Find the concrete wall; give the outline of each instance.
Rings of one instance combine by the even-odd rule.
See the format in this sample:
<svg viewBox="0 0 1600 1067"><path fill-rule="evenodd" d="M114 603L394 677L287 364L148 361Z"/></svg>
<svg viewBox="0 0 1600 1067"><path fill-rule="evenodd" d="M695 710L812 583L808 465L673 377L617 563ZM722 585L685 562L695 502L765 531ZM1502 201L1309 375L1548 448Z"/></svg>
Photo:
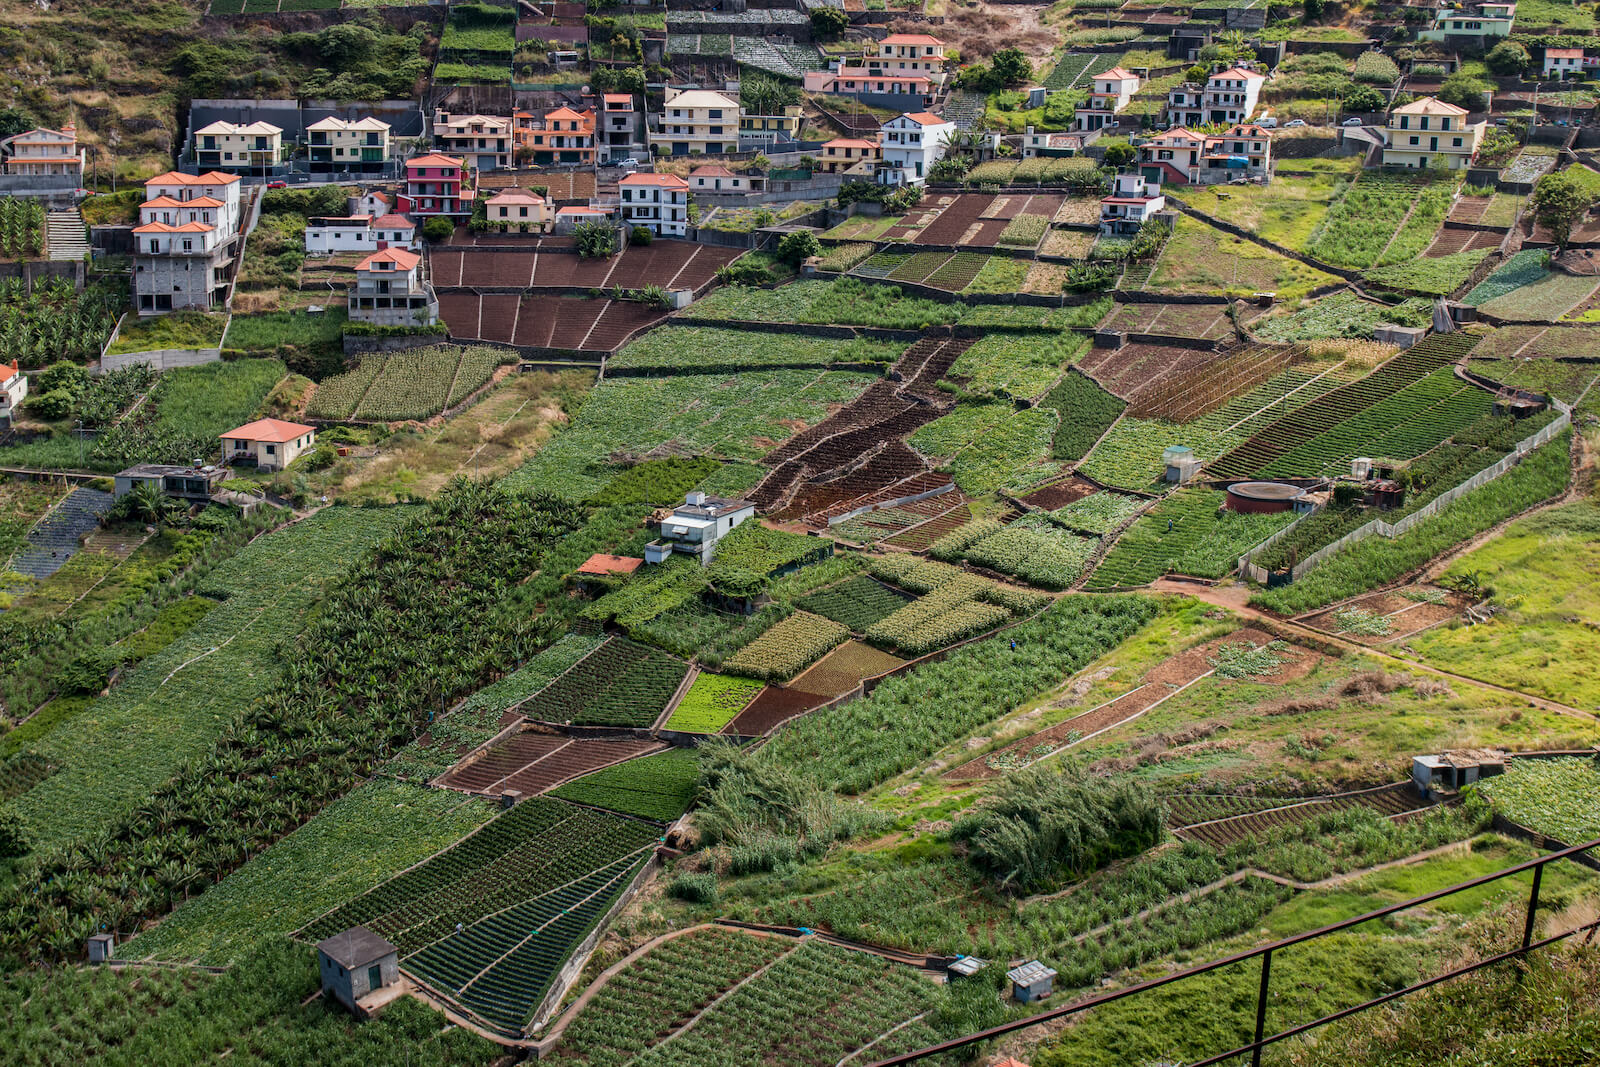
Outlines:
<svg viewBox="0 0 1600 1067"><path fill-rule="evenodd" d="M35 283L46 279L55 278L70 280L80 289L84 285L86 271L85 264L82 260L66 261L29 260L25 261L0 261L0 278L21 278L31 287Z"/></svg>
<svg viewBox="0 0 1600 1067"><path fill-rule="evenodd" d="M161 371L216 362L221 359L221 349L168 349L110 354L101 357L99 369L100 373L140 363L148 364L157 371Z"/></svg>
<svg viewBox="0 0 1600 1067"><path fill-rule="evenodd" d="M343 335L343 350L346 356L371 353L387 353L446 343L447 337L446 333L378 336L347 334Z"/></svg>

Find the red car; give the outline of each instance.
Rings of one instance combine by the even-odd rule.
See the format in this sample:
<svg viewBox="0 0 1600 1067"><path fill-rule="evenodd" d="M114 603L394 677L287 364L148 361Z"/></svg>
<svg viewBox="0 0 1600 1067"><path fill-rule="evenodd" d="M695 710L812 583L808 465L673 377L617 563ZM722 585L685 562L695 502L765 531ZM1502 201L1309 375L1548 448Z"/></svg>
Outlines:
<svg viewBox="0 0 1600 1067"><path fill-rule="evenodd" d="M288 187L288 183L283 180L274 180L266 183L266 188L270 190L279 189L285 189Z"/></svg>

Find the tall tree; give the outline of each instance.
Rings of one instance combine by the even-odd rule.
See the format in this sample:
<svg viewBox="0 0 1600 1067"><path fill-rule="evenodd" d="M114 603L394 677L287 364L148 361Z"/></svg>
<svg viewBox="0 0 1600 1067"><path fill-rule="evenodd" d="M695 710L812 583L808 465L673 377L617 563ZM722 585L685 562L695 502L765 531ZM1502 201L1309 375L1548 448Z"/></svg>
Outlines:
<svg viewBox="0 0 1600 1067"><path fill-rule="evenodd" d="M1573 227L1585 216L1595 201L1595 195L1568 172L1563 171L1545 176L1538 181L1530 201L1537 222L1549 229L1559 249L1565 249L1570 240Z"/></svg>

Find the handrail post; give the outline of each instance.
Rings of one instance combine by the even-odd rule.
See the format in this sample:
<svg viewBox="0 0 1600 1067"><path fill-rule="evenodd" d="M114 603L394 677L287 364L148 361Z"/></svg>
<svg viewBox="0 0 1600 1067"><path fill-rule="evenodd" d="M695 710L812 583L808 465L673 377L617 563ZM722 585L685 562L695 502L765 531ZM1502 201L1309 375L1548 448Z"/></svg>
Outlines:
<svg viewBox="0 0 1600 1067"><path fill-rule="evenodd" d="M1527 910L1522 940L1522 947L1525 951L1531 943L1540 891L1542 875L1545 865L1541 864L1535 867Z"/></svg>
<svg viewBox="0 0 1600 1067"><path fill-rule="evenodd" d="M1270 981L1272 950L1268 949L1262 955L1262 961L1253 1046L1251 1056L1251 1067L1260 1067L1262 1056L1267 1004Z"/></svg>

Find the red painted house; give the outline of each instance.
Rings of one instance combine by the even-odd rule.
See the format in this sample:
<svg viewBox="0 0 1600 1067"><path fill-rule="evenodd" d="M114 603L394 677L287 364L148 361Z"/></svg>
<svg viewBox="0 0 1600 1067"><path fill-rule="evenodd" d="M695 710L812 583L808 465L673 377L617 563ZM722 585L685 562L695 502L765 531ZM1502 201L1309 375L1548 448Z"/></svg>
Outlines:
<svg viewBox="0 0 1600 1067"><path fill-rule="evenodd" d="M470 216L472 206L470 189L463 193L466 170L464 160L435 152L406 161L406 190L399 196L398 213L407 215L420 222L435 216L462 218Z"/></svg>

